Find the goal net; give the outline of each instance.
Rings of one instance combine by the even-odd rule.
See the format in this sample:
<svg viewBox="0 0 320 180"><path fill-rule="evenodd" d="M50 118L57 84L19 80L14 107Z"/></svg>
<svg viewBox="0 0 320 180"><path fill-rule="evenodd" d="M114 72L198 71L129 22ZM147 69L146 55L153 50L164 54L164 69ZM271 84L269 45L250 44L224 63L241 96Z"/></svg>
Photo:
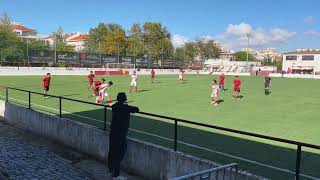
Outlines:
<svg viewBox="0 0 320 180"><path fill-rule="evenodd" d="M114 63L106 63L104 66L106 74L107 75L118 75L122 74L125 75L129 73L129 71L131 71L135 70L135 66L134 64L130 64Z"/></svg>

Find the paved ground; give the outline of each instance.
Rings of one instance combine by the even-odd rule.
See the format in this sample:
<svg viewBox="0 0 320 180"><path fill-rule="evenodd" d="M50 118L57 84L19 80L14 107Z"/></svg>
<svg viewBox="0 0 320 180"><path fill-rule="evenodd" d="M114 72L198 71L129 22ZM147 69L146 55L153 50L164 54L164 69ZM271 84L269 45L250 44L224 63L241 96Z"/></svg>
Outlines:
<svg viewBox="0 0 320 180"><path fill-rule="evenodd" d="M112 178L107 176L106 166L87 156L48 140L22 131L5 124L0 119L0 180L4 179L23 180L41 180L39 179L54 180L60 179L69 180L89 180L93 179L100 180L107 180ZM124 173L121 174L131 180L141 180L137 178Z"/></svg>

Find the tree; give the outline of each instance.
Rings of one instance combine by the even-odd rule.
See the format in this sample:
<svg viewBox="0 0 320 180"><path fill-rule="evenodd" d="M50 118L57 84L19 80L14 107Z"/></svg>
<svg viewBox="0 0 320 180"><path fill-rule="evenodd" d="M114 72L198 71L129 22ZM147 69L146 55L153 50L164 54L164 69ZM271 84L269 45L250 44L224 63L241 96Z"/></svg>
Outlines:
<svg viewBox="0 0 320 180"><path fill-rule="evenodd" d="M146 22L143 26L143 39L146 52L148 54L153 57L158 58L164 58L171 57L173 56L174 48L172 43L170 39L171 35L168 31L166 27L163 27L161 23L150 22Z"/></svg>
<svg viewBox="0 0 320 180"><path fill-rule="evenodd" d="M179 47L181 48L176 48L174 57L176 58L174 59L179 59L184 60L185 58L185 47Z"/></svg>
<svg viewBox="0 0 320 180"><path fill-rule="evenodd" d="M102 53L101 46L101 45L105 39L108 33L108 29L107 25L103 23L99 23L97 27L93 28L90 29L88 35L89 33L89 38L85 41L84 50L85 52L96 53Z"/></svg>
<svg viewBox="0 0 320 180"><path fill-rule="evenodd" d="M21 40L17 35L17 34L12 31L11 23L11 19L6 13L0 20L0 56L1 62L5 60L6 62L20 61L24 59L25 51L24 53L23 45Z"/></svg>
<svg viewBox="0 0 320 180"><path fill-rule="evenodd" d="M282 61L272 60L272 59L271 57L267 57L263 59L262 64L264 66L276 66L278 70L281 70L282 68Z"/></svg>
<svg viewBox="0 0 320 180"><path fill-rule="evenodd" d="M9 17L7 13L4 13L3 17L0 19L0 24L2 28L12 29L12 23L10 15Z"/></svg>
<svg viewBox="0 0 320 180"><path fill-rule="evenodd" d="M49 42L43 41L44 40L32 39L24 39L23 42L24 44L22 45L26 48L25 49L27 48L27 45L29 49L36 50L50 50L52 48Z"/></svg>
<svg viewBox="0 0 320 180"><path fill-rule="evenodd" d="M60 26L57 31L53 33L52 37L54 38L53 48L57 50L57 51L61 51L72 52L74 51L74 46L68 45L65 41L66 36L65 35L63 28Z"/></svg>
<svg viewBox="0 0 320 180"><path fill-rule="evenodd" d="M235 55L235 60L238 61L247 61L247 52L245 51L238 51L240 52L236 52ZM249 52L248 61L254 61L256 60L255 56L250 53Z"/></svg>
<svg viewBox="0 0 320 180"><path fill-rule="evenodd" d="M126 48L128 44L125 30L120 26L120 25L111 23L106 25L108 30L107 34L104 38L101 45L101 51L104 53L108 54L112 54L114 55L119 53L120 54L124 54L126 50Z"/></svg>
<svg viewBox="0 0 320 180"><path fill-rule="evenodd" d="M218 58L220 54L221 50L217 43L213 40L209 40L202 38L200 40L199 38L196 42L198 49L198 54L203 61L209 59Z"/></svg>
<svg viewBox="0 0 320 180"><path fill-rule="evenodd" d="M140 24L133 24L131 28L128 33L129 34L128 39L128 44L127 55L137 57L142 57L144 54L144 48L143 37L143 33Z"/></svg>
<svg viewBox="0 0 320 180"><path fill-rule="evenodd" d="M195 42L188 42L190 43L186 43L185 46L185 56L188 61L193 61L197 55L198 54L198 50L197 45Z"/></svg>

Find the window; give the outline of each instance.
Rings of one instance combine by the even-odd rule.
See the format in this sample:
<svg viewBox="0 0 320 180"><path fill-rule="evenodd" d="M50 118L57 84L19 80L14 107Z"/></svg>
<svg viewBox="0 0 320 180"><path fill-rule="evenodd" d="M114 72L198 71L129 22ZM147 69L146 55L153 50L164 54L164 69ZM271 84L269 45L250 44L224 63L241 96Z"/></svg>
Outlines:
<svg viewBox="0 0 320 180"><path fill-rule="evenodd" d="M303 60L309 61L307 60L312 61L314 60L314 55L303 55L302 57L302 61Z"/></svg>
<svg viewBox="0 0 320 180"><path fill-rule="evenodd" d="M297 56L295 55L288 55L290 56L286 56L286 60L297 60Z"/></svg>

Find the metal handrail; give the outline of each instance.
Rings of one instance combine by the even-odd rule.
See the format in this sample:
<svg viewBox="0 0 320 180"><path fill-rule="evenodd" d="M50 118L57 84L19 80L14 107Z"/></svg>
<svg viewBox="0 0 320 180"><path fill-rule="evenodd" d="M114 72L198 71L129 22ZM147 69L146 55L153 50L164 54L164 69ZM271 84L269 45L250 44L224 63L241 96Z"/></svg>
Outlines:
<svg viewBox="0 0 320 180"><path fill-rule="evenodd" d="M198 172L193 173L186 175L178 177L171 179L172 180L184 180L186 179L195 177L207 174L211 174L210 173L225 169L235 167L237 172L237 163L232 163L230 164L221 166L205 170Z"/></svg>

